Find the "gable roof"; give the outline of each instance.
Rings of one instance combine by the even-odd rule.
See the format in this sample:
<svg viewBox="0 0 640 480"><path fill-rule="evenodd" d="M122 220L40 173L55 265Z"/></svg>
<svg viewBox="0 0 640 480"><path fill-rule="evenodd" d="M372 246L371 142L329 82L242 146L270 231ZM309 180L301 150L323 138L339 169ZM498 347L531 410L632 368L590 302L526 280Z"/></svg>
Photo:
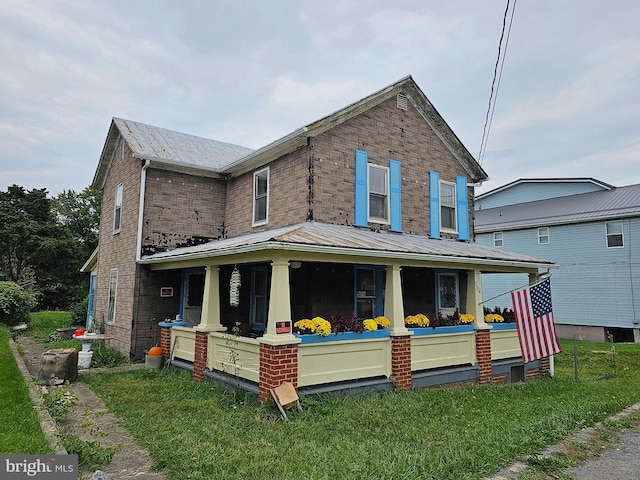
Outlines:
<svg viewBox="0 0 640 480"><path fill-rule="evenodd" d="M484 266L487 270L506 271L513 269L555 268L554 262L467 242L435 239L413 234L387 232L311 221L264 231L213 241L200 245L180 248L143 257L139 262L145 264L157 264L210 259L234 255L264 252L270 256L274 250L285 250L302 254L329 254L335 260L337 256L343 255L347 263L353 262L354 256L368 257L379 262L385 259L402 260L408 263L415 262L427 262L443 265L473 265ZM289 253L292 259L297 256Z"/></svg>
<svg viewBox="0 0 640 480"><path fill-rule="evenodd" d="M614 186L590 177L567 177L565 178L559 177L557 178L521 178L476 196L476 200L480 200L522 184L530 184L541 183L545 184L560 183L589 183L607 190L614 188Z"/></svg>
<svg viewBox="0 0 640 480"><path fill-rule="evenodd" d="M102 188L117 147L119 136L123 137L133 152L134 157L150 161L154 167L212 176L221 175L239 175L266 164L307 144L308 138L317 136L400 93L404 94L468 174L472 182L484 181L489 177L416 84L410 75L399 81L314 122L298 129L257 150L217 141L118 118L113 118L93 181L93 188Z"/></svg>
<svg viewBox="0 0 640 480"><path fill-rule="evenodd" d="M640 216L640 184L621 187L613 187L612 189L504 206L476 211L474 228L476 233L518 229L534 227L604 220L633 216Z"/></svg>
<svg viewBox="0 0 640 480"><path fill-rule="evenodd" d="M126 141L135 158L152 161L155 168L165 168L177 171L214 175L221 171L226 165L253 152L253 149L157 127L134 121L117 118L113 118L93 182L94 188L102 188L120 137Z"/></svg>

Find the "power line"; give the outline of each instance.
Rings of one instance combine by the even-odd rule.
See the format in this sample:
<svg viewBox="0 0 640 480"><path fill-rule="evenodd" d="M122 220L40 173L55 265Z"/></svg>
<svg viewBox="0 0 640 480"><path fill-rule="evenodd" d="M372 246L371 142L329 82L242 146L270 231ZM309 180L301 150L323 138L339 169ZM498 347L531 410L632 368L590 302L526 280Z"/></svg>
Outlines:
<svg viewBox="0 0 640 480"><path fill-rule="evenodd" d="M503 18L502 30L499 43L497 60L494 69L494 73L492 82L490 96L483 131L479 154L478 155L478 161L481 166L486 152L486 147L493 117L503 69L514 15L516 6L517 0L514 0L507 30L507 19L511 0L507 0L507 2ZM505 42L504 53L502 53L502 47L503 41ZM506 39L505 36L505 29L506 31Z"/></svg>

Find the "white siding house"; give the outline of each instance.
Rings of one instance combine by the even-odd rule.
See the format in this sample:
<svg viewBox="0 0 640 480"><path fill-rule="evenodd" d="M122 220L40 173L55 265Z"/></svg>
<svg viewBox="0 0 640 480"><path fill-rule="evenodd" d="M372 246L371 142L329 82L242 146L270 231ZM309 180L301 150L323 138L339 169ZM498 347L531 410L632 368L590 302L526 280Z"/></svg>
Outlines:
<svg viewBox="0 0 640 480"><path fill-rule="evenodd" d="M640 241L640 185L614 187L592 179L541 179L529 180L523 179L478 196L476 200L475 224L476 238L479 244L555 261L559 268L552 272L553 305L558 334L566 339L576 335L579 339L605 340L612 336L614 341L640 341ZM485 307L511 307L509 291L527 283L527 276L512 276L485 274L482 279Z"/></svg>

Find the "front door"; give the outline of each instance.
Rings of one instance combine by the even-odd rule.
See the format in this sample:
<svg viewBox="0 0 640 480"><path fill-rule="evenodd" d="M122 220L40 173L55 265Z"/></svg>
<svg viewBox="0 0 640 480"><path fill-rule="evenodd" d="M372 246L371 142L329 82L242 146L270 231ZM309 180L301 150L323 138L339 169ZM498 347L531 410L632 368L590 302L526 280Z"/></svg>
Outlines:
<svg viewBox="0 0 640 480"><path fill-rule="evenodd" d="M200 323L201 319L204 290L204 285L205 273L202 271L188 271L185 276L184 281L183 314L183 321L188 322L190 327L195 327Z"/></svg>

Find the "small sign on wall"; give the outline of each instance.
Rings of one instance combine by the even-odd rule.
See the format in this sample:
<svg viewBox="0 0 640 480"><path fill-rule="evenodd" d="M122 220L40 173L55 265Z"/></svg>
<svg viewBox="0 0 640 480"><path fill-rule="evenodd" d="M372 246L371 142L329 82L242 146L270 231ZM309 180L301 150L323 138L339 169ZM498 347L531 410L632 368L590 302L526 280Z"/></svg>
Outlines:
<svg viewBox="0 0 640 480"><path fill-rule="evenodd" d="M161 287L161 291L160 296L163 297L173 297L173 291L174 293L173 287Z"/></svg>
<svg viewBox="0 0 640 480"><path fill-rule="evenodd" d="M291 321L289 320L285 320L287 321L277 321L276 324L276 334L287 334L292 332L291 325Z"/></svg>

